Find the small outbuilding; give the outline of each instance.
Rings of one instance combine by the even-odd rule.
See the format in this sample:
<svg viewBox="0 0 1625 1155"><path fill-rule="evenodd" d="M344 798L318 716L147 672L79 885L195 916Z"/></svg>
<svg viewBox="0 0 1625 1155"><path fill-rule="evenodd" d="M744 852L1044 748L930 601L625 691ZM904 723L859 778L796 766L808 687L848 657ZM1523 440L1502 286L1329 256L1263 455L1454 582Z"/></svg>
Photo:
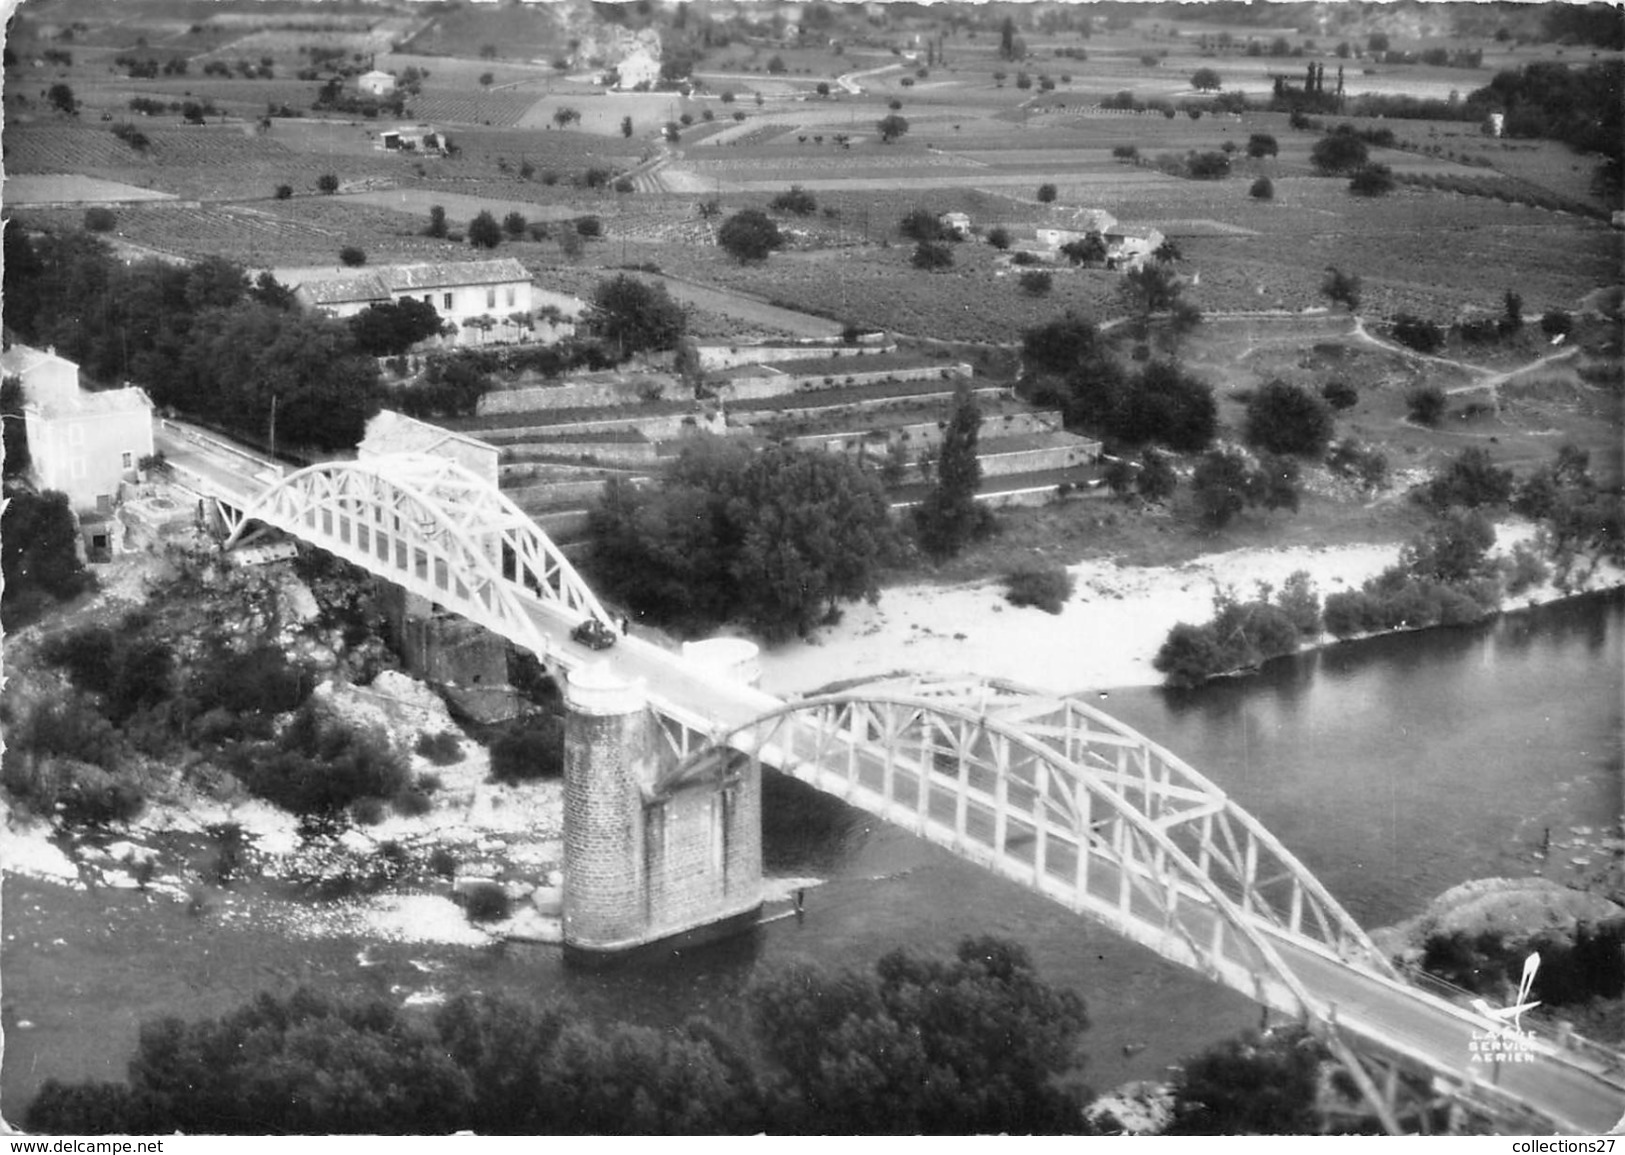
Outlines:
<svg viewBox="0 0 1625 1155"><path fill-rule="evenodd" d="M396 79L392 74L374 69L359 76L356 82L358 90L363 93L374 96L386 96L394 93L396 86Z"/></svg>

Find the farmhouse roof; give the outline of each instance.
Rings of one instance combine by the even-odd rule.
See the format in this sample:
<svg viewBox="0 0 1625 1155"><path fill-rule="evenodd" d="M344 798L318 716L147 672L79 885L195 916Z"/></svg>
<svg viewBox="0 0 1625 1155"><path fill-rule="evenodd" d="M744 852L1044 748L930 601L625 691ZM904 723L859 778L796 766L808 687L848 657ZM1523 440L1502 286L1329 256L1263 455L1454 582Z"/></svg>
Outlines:
<svg viewBox="0 0 1625 1155"><path fill-rule="evenodd" d="M390 290L377 272L336 278L306 280L295 287L296 291L314 305L334 305L365 301L390 301Z"/></svg>
<svg viewBox="0 0 1625 1155"><path fill-rule="evenodd" d="M1130 226L1116 225L1109 229L1107 235L1115 237L1149 239L1162 236L1159 230L1148 226Z"/></svg>
<svg viewBox="0 0 1625 1155"><path fill-rule="evenodd" d="M41 366L52 362L73 365L76 364L57 355L53 349L41 350L25 345L15 344L0 353L0 370L7 376L21 376Z"/></svg>
<svg viewBox="0 0 1625 1155"><path fill-rule="evenodd" d="M119 414L124 413L150 412L154 405L145 391L137 387L127 386L122 388L98 391L77 390L72 393L56 393L38 402L30 401L24 408L37 411L46 418Z"/></svg>
<svg viewBox="0 0 1625 1155"><path fill-rule="evenodd" d="M445 262L381 267L377 272L388 288L397 291L502 283L530 280L530 275L521 262L512 257L476 262Z"/></svg>
<svg viewBox="0 0 1625 1155"><path fill-rule="evenodd" d="M1069 226L1087 232L1103 232L1116 226L1116 218L1106 210L1098 209L1078 209L1071 216Z"/></svg>
<svg viewBox="0 0 1625 1155"><path fill-rule="evenodd" d="M361 80L376 80L380 79L394 81L395 77L391 74L378 69L374 69L363 74L358 78Z"/></svg>

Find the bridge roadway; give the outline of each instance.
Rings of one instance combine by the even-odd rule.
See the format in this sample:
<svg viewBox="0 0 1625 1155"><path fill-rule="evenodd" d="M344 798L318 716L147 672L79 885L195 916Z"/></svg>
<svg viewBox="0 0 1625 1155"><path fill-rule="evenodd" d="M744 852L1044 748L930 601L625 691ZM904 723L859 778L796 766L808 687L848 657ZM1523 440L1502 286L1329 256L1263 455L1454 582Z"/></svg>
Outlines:
<svg viewBox="0 0 1625 1155"><path fill-rule="evenodd" d="M1539 1041L1535 1061L1487 1067L1470 1063L1472 1037L1491 1027L1483 1017L1427 992L1343 961L1318 944L1301 941L1259 919L1251 921L1308 994L1315 1016L1334 1022L1358 1051L1399 1059L1407 1070L1426 1069L1448 1087L1476 1079L1531 1108L1560 1130L1583 1134L1604 1134L1625 1119L1625 1093L1617 1067L1605 1077L1601 1064ZM697 737L723 735L786 706L774 696L728 680L641 639L627 636L607 651L593 651L569 639L580 615L521 591L522 604L550 648L547 657L568 670L603 662L619 677L641 683L656 711ZM1010 844L996 855L989 840L969 841L963 828L931 818L930 796L956 791L958 785L926 771L926 800L919 796L920 774L900 766L877 748L857 742L850 761L850 777L809 760L812 747L828 734L791 730L791 749L777 752L788 772L1081 911L1088 903L1056 882L1068 871L1013 854ZM241 504L266 484L265 462L244 454L233 462L228 451L170 432L159 440L183 480L202 495ZM1183 887L1172 916L1192 942L1215 941L1215 925L1226 917L1198 891ZM1145 870L1138 863L1121 866L1109 854L1090 851L1087 890L1118 891L1122 870ZM1223 962L1257 967L1256 949L1240 934L1222 940ZM1080 836L1040 817L1051 837L1049 857L1070 839L1074 861ZM1160 921L1144 921L1133 936L1148 944L1178 933ZM1126 880L1136 886L1167 887L1167 879L1147 877ZM1303 1009L1288 1004L1277 1009L1296 1015ZM1276 982L1274 1002L1284 989Z"/></svg>

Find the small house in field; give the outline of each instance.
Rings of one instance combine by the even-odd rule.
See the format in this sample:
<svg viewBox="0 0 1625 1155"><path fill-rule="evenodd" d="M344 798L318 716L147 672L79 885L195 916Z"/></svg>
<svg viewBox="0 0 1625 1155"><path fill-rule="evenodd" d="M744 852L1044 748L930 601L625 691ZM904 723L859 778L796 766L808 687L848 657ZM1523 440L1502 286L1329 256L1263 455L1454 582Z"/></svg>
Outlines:
<svg viewBox="0 0 1625 1155"><path fill-rule="evenodd" d="M432 154L444 153L446 141L443 133L429 125L421 124L414 126L402 126L381 131L378 135L379 147L386 151L417 152Z"/></svg>
<svg viewBox="0 0 1625 1155"><path fill-rule="evenodd" d="M41 351L17 344L0 354L0 372L23 380L25 429L34 473L41 489L64 491L76 512L111 510L122 484L135 481L139 460L153 454L152 403L143 390L133 387L91 392L80 388L77 365L57 356L52 349Z"/></svg>
<svg viewBox="0 0 1625 1155"><path fill-rule="evenodd" d="M358 92L373 96L388 96L394 93L396 86L396 78L389 73L374 69L359 76L356 81Z"/></svg>
<svg viewBox="0 0 1625 1155"><path fill-rule="evenodd" d="M1037 228L1036 235L1039 245L1053 252L1070 243L1082 240L1092 232L1104 236L1119 225L1116 218L1106 210L1092 209L1080 209L1058 217L1053 224Z"/></svg>
<svg viewBox="0 0 1625 1155"><path fill-rule="evenodd" d="M308 275L294 284L295 297L304 305L340 318L351 317L372 306L414 299L433 306L442 320L457 325L457 343L553 341L574 331L572 322L583 306L576 298L535 288L525 267L513 257L481 261L441 262L376 267L364 273L340 273L330 276Z"/></svg>
<svg viewBox="0 0 1625 1155"><path fill-rule="evenodd" d="M940 214L938 220L941 227L959 239L964 239L970 235L971 227L970 217L966 213L954 211Z"/></svg>
<svg viewBox="0 0 1625 1155"><path fill-rule="evenodd" d="M1123 269L1134 268L1148 259L1163 243L1165 238L1157 228L1115 225L1103 234L1107 249L1107 268L1112 269Z"/></svg>

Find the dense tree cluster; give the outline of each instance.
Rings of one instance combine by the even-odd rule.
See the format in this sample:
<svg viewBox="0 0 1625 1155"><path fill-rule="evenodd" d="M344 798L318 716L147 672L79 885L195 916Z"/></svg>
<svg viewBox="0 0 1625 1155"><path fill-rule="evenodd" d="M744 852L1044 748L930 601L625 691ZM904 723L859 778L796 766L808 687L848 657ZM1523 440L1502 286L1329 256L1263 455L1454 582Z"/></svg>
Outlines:
<svg viewBox="0 0 1625 1155"><path fill-rule="evenodd" d="M771 639L805 632L837 610L840 600L878 597L878 571L896 544L888 504L879 482L843 456L778 447L760 453L721 439L703 438L686 448L653 491L622 482L611 482L590 520L591 571L600 588L641 614L685 628L699 628L738 618Z"/></svg>
<svg viewBox="0 0 1625 1155"><path fill-rule="evenodd" d="M15 228L5 229L4 292L7 324L24 342L53 346L94 381L130 380L145 387L155 401L255 441L268 440L274 403L277 444L325 451L354 446L379 401L377 365L359 349L350 325L301 310L289 292L265 275L252 287L241 267L220 258L208 258L186 267L152 259L124 264L100 241L82 232L30 239Z"/></svg>
<svg viewBox="0 0 1625 1155"><path fill-rule="evenodd" d="M303 989L283 998L268 995L215 1020L146 1022L125 1083L46 1083L25 1114L28 1129L48 1133L247 1133L438 1134L464 1130L480 1134L1061 1133L1084 1131L1079 1090L1056 1082L1081 1062L1076 1045L1088 1022L1081 999L1043 984L1022 948L1000 939L967 939L950 962L893 951L869 973L792 966L759 979L746 992L748 1040L742 1043L702 1018L670 1030L590 1022L561 1006L540 1007L493 995L460 995L426 1016L385 1002L331 997Z"/></svg>
<svg viewBox="0 0 1625 1155"><path fill-rule="evenodd" d="M1285 509L1296 512L1299 502L1299 466L1293 458L1263 455L1253 462L1242 452L1227 447L1206 453L1198 463L1192 477L1192 494L1201 519L1213 528L1222 528L1246 508L1260 506L1267 510Z"/></svg>
<svg viewBox="0 0 1625 1155"><path fill-rule="evenodd" d="M0 594L0 623L10 630L45 609L51 602L67 600L90 588L94 580L79 559L76 526L66 494L50 491L40 495L22 492L7 497L0 519L0 558L3 562L3 590Z"/></svg>
<svg viewBox="0 0 1625 1155"><path fill-rule="evenodd" d="M765 260L771 252L784 246L784 239L776 223L759 209L744 209L729 217L717 231L717 243L740 263Z"/></svg>
<svg viewBox="0 0 1625 1155"><path fill-rule="evenodd" d="M1242 601L1227 589L1214 597L1214 618L1206 624L1177 623L1153 659L1154 668L1163 673L1169 687L1190 688L1222 673L1251 669L1269 659L1295 653L1301 641L1321 633L1321 602L1306 571L1293 572L1274 599L1270 587L1262 583L1256 597Z"/></svg>

